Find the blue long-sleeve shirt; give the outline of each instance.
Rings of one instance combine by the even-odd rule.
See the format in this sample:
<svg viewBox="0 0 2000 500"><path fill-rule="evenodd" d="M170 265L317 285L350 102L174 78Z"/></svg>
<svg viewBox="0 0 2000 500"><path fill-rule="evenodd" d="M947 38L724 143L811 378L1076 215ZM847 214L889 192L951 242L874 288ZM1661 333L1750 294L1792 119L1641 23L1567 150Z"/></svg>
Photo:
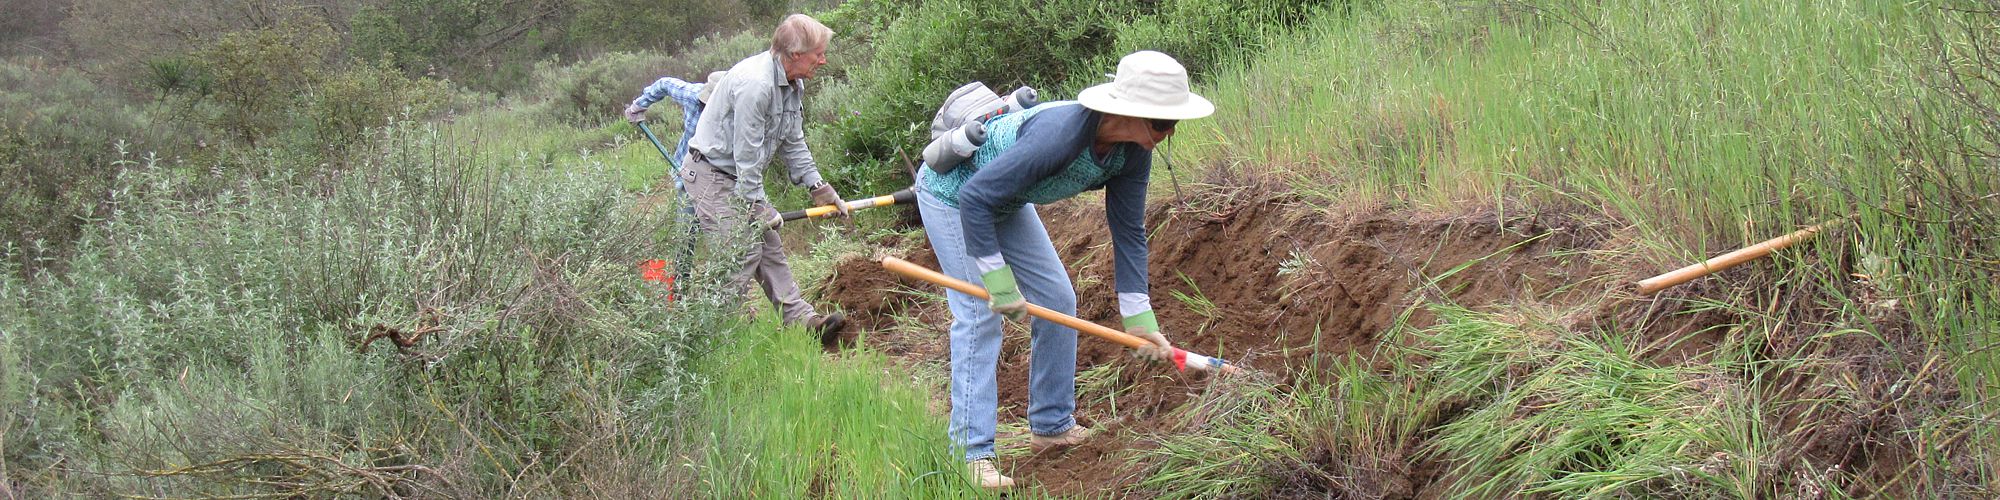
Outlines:
<svg viewBox="0 0 2000 500"><path fill-rule="evenodd" d="M641 93L631 104L645 109L664 99L671 99L682 108L683 114L684 131L670 160L674 173L677 174L687 153L689 142L695 133L697 125L705 107L699 99L699 95L705 84L701 83L693 83L671 77L662 77L643 89ZM678 175L672 175L677 188L682 186Z"/></svg>
<svg viewBox="0 0 2000 500"><path fill-rule="evenodd" d="M1051 103L1021 124L1017 139L996 157L982 165L959 167L978 169L969 179L957 187L956 196L968 253L976 259L990 262L1000 251L996 227L997 221L1014 213L1029 197L1031 189L1064 172L1082 155L1090 155L1103 114L1078 105ZM1121 310L1128 316L1150 308L1147 296L1149 288L1147 270L1148 248L1144 228L1146 186L1149 180L1151 152L1133 143L1122 144L1123 166L1100 186L1105 190L1104 207L1114 247L1115 271L1115 290L1120 294ZM1040 197L1050 193L1033 193Z"/></svg>

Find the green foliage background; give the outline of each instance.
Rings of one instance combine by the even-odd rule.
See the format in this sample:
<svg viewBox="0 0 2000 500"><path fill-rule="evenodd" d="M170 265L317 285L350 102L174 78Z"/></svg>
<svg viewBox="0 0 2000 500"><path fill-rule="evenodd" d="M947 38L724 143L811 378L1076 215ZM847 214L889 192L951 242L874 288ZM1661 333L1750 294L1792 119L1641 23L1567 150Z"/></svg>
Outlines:
<svg viewBox="0 0 2000 500"><path fill-rule="evenodd" d="M1227 54L1255 49L1266 37L1283 33L1310 16L1338 16L1351 7L1348 3L1308 0L1039 1L1018 0L992 1L935 0L922 2L868 0L845 3L823 17L842 37L835 43L866 43L869 54L841 54L858 60L839 63L850 65L845 88L834 91L837 97L816 102L822 116L838 117L821 131L843 154L834 167L884 185L910 182L904 166L921 152L932 115L951 90L969 81L981 81L1003 93L1023 84L1038 88L1046 100L1071 99L1080 89L1106 81L1122 54L1146 49L1166 51L1184 62L1197 82L1211 74Z"/></svg>
<svg viewBox="0 0 2000 500"><path fill-rule="evenodd" d="M694 80L763 49L777 15L810 10L838 31L828 66L808 88L809 140L826 176L853 198L901 188L937 101L958 84L1033 85L1055 100L1105 80L1121 54L1155 48L1180 58L1221 113L1182 125L1170 146L1194 189L1285 190L1302 218L1337 214L1359 203L1415 212L1493 210L1495 220L1567 216L1613 226L1617 248L1570 256L1627 271L1690 261L1804 225L1851 215L1848 229L1703 288L1655 299L1661 309L1727 317L1707 358L1662 363L1642 332L1591 322L1597 303L1545 302L1558 290L1474 310L1429 295L1410 299L1439 321L1426 329L1400 323L1370 356L1334 356L1284 389L1247 382L1201 397L1134 464L1138 493L1169 497L1392 496L1395 474L1424 463L1446 464L1436 489L1470 495L1778 497L1817 494L1990 497L2000 465L1993 428L2000 257L1994 168L2000 43L1980 2L1445 2L1230 0L866 0L846 2L563 0L287 0L268 2L25 0L0 7L8 26L59 18L0 41L0 493L46 496L188 495L637 497L968 494L927 397L942 384L868 349L824 356L796 330L738 316L740 304L700 293L675 303L634 277L634 262L677 254L689 241L660 158L616 113L646 84L662 75ZM1868 421L1867 452L1908 450L1893 478L1797 455L1825 426ZM853 233L791 229L816 240L796 261L808 283L869 245ZM683 289L718 288L722 266L695 254ZM861 216L862 233L913 242L882 211ZM425 334L401 349L372 334ZM804 204L796 189L774 186L780 205ZM1571 288L1624 278L1612 271Z"/></svg>

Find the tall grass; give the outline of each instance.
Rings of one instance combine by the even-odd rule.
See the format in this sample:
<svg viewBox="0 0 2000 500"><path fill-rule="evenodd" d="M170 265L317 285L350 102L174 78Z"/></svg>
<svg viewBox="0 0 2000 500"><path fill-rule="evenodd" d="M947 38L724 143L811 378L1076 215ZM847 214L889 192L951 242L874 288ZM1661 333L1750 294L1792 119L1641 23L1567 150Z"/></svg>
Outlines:
<svg viewBox="0 0 2000 500"><path fill-rule="evenodd" d="M880 354L867 350L849 351L838 358L826 356L805 332L765 323L738 332L737 342L701 363L715 374L702 402L700 424L688 430L703 445L700 457L691 457L688 466L699 471L695 491L712 498L802 498L807 497L934 498L982 496L967 480L963 466L945 435L943 416L930 410L930 385L911 383Z"/></svg>
<svg viewBox="0 0 2000 500"><path fill-rule="evenodd" d="M1876 2L1607 4L1550 1L1529 3L1428 4L1397 2L1354 18L1329 17L1239 68L1225 70L1206 91L1223 113L1182 130L1183 146L1196 157L1266 164L1326 189L1364 192L1431 206L1529 196L1580 196L1657 237L1695 236L1678 256L1699 255L1707 242L1730 243L1850 212L1875 200L1855 199L1843 189L1888 171L1885 105L1906 103L1920 91L1907 76L1918 69L1919 32L1909 26L1917 8Z"/></svg>
<svg viewBox="0 0 2000 500"><path fill-rule="evenodd" d="M1690 496L1719 494L1699 465L1711 448L1705 440L1706 424L1716 421L1698 396L1682 384L1694 378L1687 368L1656 366L1639 360L1618 334L1601 336L1492 317L1457 308L1438 308L1440 326L1421 335L1433 362L1425 368L1431 385L1423 396L1436 408L1457 401L1474 401L1466 413L1436 428L1429 448L1448 457L1453 490L1480 497L1495 497L1521 491L1567 497L1602 497L1628 494Z"/></svg>
<svg viewBox="0 0 2000 500"><path fill-rule="evenodd" d="M1326 207L1363 199L1422 209L1496 206L1506 211L1583 210L1625 224L1628 244L1598 257L1640 274L1667 269L1817 222L1858 214L1854 222L1764 266L1773 274L1721 276L1700 300L1675 292L1661 303L1670 309L1719 311L1743 321L1722 333L1724 346L1684 365L1661 365L1641 354L1667 340L1570 324L1537 325L1533 303L1502 306L1510 315L1440 314L1424 376L1389 378L1393 384L1422 380L1425 392L1383 392L1368 403L1388 406L1400 397L1450 395L1467 408L1410 437L1427 441L1430 457L1455 465L1446 490L1484 496L1527 492L1565 496L1665 495L1988 494L2000 458L1990 432L1996 370L1993 325L2000 324L2000 286L1991 280L2000 249L1992 240L2000 178L1991 169L1995 124L1980 115L1993 103L1991 13L1920 2L1389 2L1346 16L1325 16L1197 89L1218 104L1216 117L1184 123L1170 152L1186 161L1280 180ZM1913 450L1921 460L1891 476L1870 476L1803 456L1817 429L1894 414L1895 431L1868 439ZM1427 399L1425 412L1454 406Z"/></svg>

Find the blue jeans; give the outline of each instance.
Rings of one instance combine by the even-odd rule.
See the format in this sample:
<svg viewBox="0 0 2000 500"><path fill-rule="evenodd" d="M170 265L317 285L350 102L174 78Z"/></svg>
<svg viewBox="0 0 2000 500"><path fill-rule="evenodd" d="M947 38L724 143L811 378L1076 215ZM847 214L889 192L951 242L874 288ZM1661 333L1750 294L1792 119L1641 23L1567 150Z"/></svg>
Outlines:
<svg viewBox="0 0 2000 500"><path fill-rule="evenodd" d="M949 432L956 445L963 448L967 462L993 457L998 398L996 373L1002 338L1002 318L990 310L985 300L955 291L946 292L953 320L949 330L951 349L951 418ZM1032 322L1028 418L1031 432L1043 435L1059 435L1074 426L1077 331L1037 317ZM1074 316L1076 300L1074 288L1033 205L1026 205L1017 213L999 222L997 229L1003 257L1011 267L1027 302ZM967 254L959 210L949 206L927 191L919 189L917 195L919 210L931 244L946 275L984 287L973 257Z"/></svg>

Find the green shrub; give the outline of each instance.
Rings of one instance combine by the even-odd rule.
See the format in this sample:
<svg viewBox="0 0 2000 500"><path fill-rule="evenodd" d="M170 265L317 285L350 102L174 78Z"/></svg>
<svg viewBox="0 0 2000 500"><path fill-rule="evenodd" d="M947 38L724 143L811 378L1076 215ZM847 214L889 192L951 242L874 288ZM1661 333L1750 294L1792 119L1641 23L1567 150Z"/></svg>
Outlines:
<svg viewBox="0 0 2000 500"><path fill-rule="evenodd" d="M671 56L656 52L614 52L566 65L550 60L537 64L530 89L525 97L535 108L539 119L580 127L593 127L620 119L620 112L646 87L662 76L671 76L692 82L704 82L708 73L729 68L742 59L768 49L769 35L752 30L729 36L703 39L695 44L693 49Z"/></svg>
<svg viewBox="0 0 2000 500"><path fill-rule="evenodd" d="M91 227L62 272L0 282L0 402L18 402L23 379L40 406L5 407L0 429L47 429L46 433L8 434L4 476L29 479L30 491L102 497L172 490L195 496L360 494L382 496L418 493L444 497L589 496L582 488L618 486L639 492L668 483L655 466L667 458L663 444L676 408L702 385L691 364L735 315L719 294L669 303L635 272L637 261L671 256L681 242L671 214L638 209L603 165L586 162L571 169L547 171L536 157L469 149L430 128L397 123L382 129L381 143L355 151L355 164L335 176L284 165L207 198L184 194L192 178L158 164L138 165L112 188L114 216ZM721 268L695 259L689 290L720 287ZM62 430L70 413L90 415L89 432ZM54 462L93 474L46 472Z"/></svg>
<svg viewBox="0 0 2000 500"><path fill-rule="evenodd" d="M100 215L100 206L121 166L121 150L137 155L153 151L170 156L182 151L191 138L175 125L153 120L150 113L128 106L84 74L35 59L0 61L0 249L12 247L14 257L30 271L46 263L36 258L57 256L76 238L84 221Z"/></svg>
<svg viewBox="0 0 2000 500"><path fill-rule="evenodd" d="M476 36L482 20L481 12L473 7L478 3L453 0L395 0L358 10L349 21L351 43L349 50L352 56L366 61L389 64L411 75L427 74L457 62L457 45L468 42Z"/></svg>
<svg viewBox="0 0 2000 500"><path fill-rule="evenodd" d="M847 154L839 160L864 165L850 168L878 179L902 177L901 169L879 166L917 155L927 138L928 122L943 98L953 89L968 81L981 81L1003 93L1018 85L1036 86L1048 100L1071 98L1079 88L1104 81L1103 74L1114 71L1117 58L1136 49L1159 49L1184 60L1197 80L1226 56L1240 55L1263 37L1289 28L1330 2L1307 0L1177 0L1168 2L1055 0L964 1L944 0L918 3L897 1L850 2L825 17L844 42L854 40L873 44L868 61L854 61L848 98L810 106L837 105L844 109L819 109L814 115L839 117L828 129L834 143Z"/></svg>
<svg viewBox="0 0 2000 500"><path fill-rule="evenodd" d="M37 451L32 436L42 434L30 427L37 423L36 414L39 401L36 397L34 371L24 353L16 345L23 332L10 328L0 328L0 463L26 463ZM18 317L27 315L18 270L10 263L0 260L0 316Z"/></svg>
<svg viewBox="0 0 2000 500"><path fill-rule="evenodd" d="M952 89L968 81L982 81L1003 91L1023 83L1046 89L1061 83L1075 68L1095 61L1098 55L1110 49L1112 31L1109 24L1079 23L1079 19L1126 19L1137 13L1133 3L1064 0L1032 4L1025 2L972 2L948 0L925 3L888 25L874 42L876 56L850 75L865 97L844 113L834 128L835 140L843 150L863 158L890 159L900 152L913 157L922 144L931 114Z"/></svg>
<svg viewBox="0 0 2000 500"><path fill-rule="evenodd" d="M324 75L304 98L299 121L304 123L296 129L307 134L306 140L326 155L334 155L349 145L360 141L366 130L384 125L399 116L418 118L431 116L449 104L454 92L442 81L424 78L410 78L386 65L367 65L357 63L347 70Z"/></svg>
<svg viewBox="0 0 2000 500"><path fill-rule="evenodd" d="M590 126L617 118L626 105L657 77L656 68L665 66L670 59L659 53L614 52L566 66L548 60L536 66L532 94L544 119L576 126Z"/></svg>
<svg viewBox="0 0 2000 500"><path fill-rule="evenodd" d="M774 16L767 5L737 0L578 0L573 6L575 13L568 26L570 36L576 46L619 50L681 48L704 37L736 30L746 24L752 27L771 24L763 21Z"/></svg>
<svg viewBox="0 0 2000 500"><path fill-rule="evenodd" d="M341 163L343 152L359 140L366 129L381 126L397 115L424 119L447 107L455 92L442 80L409 77L385 60L372 63L354 61L343 64L336 59L339 38L328 24L315 18L295 18L275 27L230 32L193 54L159 59L149 62L148 85L161 94L159 102L238 142L242 153L263 145L274 147L260 155L280 153L302 157L298 164ZM222 163L252 163L225 159Z"/></svg>
<svg viewBox="0 0 2000 500"><path fill-rule="evenodd" d="M218 114L209 117L210 125L252 146L288 125L291 108L296 105L296 96L304 93L321 70L330 63L339 38L326 23L314 20L288 23L277 27L230 32L197 53L201 65L213 79L211 98L220 105Z"/></svg>

